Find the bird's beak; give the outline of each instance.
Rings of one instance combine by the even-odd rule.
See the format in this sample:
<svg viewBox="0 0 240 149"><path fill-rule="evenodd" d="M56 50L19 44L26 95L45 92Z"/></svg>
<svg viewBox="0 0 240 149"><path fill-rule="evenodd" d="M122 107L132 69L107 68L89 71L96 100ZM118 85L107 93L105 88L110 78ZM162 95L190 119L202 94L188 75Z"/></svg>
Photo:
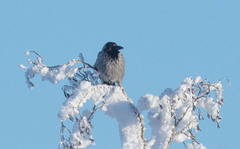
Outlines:
<svg viewBox="0 0 240 149"><path fill-rule="evenodd" d="M115 48L116 50L120 50L124 48L121 46L116 46Z"/></svg>

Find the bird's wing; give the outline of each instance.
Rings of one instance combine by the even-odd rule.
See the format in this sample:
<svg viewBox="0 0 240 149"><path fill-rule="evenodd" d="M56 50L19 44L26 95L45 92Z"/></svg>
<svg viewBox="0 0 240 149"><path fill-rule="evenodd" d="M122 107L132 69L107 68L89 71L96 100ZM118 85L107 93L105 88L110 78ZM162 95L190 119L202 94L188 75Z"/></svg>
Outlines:
<svg viewBox="0 0 240 149"><path fill-rule="evenodd" d="M119 53L119 63L118 61L119 65L118 63L119 69L117 76L118 74L118 82L120 86L122 85L122 81L124 76L125 70L125 63L122 53Z"/></svg>
<svg viewBox="0 0 240 149"><path fill-rule="evenodd" d="M103 51L100 51L98 54L97 59L94 65L94 66L97 70L97 71L101 70L102 65L104 61L103 57L104 59L104 55Z"/></svg>

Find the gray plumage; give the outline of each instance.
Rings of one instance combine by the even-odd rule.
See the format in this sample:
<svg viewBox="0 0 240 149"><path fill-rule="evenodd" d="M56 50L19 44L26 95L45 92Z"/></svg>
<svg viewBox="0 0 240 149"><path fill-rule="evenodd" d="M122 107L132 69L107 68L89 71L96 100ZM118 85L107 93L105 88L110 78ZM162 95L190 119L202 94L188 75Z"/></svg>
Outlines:
<svg viewBox="0 0 240 149"><path fill-rule="evenodd" d="M98 55L97 59L94 65L94 66L97 70L99 72L99 76L103 83L110 85L115 85L115 82L117 82L119 86L122 86L122 82L124 74L125 68L125 64L124 59L122 53L119 52L120 49L123 49L123 47L117 45L117 44L113 42L109 42L105 44L102 50L102 51L99 52Z"/></svg>

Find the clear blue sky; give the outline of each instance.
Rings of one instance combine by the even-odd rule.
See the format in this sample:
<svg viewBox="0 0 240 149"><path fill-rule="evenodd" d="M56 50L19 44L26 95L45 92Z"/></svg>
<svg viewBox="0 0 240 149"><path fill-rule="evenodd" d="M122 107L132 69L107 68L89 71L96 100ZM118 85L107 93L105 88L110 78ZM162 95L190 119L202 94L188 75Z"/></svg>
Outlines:
<svg viewBox="0 0 240 149"><path fill-rule="evenodd" d="M143 1L125 0L120 1L106 0L16 0L0 0L0 66L1 70L0 77L0 147L6 149L50 149L57 148L60 138L60 121L57 116L60 107L65 99L60 87L67 82L62 82L56 85L44 82L38 77L33 80L36 86L34 90L27 89L24 76L24 70L19 68L19 64L27 65L27 57L24 53L29 50L36 50L44 59L46 64L51 65L62 64L73 58L78 58L78 54L82 52L87 62L93 64L99 51L107 41L114 41L124 47L123 53L126 61L126 70L123 85L129 96L136 102L140 96L149 93L160 95L165 88L177 88L183 79L190 76L195 77L199 75L213 82L226 75L231 82L232 86L228 87L226 82L223 81L225 102L221 112L222 117L221 128L217 129L215 124L206 118L200 124L202 129L197 139L208 148L213 149L237 148L240 144L239 138L240 126L239 112L240 98L240 21L240 0L161 0ZM93 136L98 144L90 149L121 149L119 135L116 121L99 112L93 120ZM184 148L183 144L175 145L171 149Z"/></svg>

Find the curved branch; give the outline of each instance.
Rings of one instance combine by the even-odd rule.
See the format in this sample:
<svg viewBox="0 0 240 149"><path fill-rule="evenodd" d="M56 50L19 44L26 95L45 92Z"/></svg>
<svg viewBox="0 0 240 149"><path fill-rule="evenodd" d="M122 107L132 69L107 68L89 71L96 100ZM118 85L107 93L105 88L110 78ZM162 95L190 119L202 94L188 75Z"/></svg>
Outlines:
<svg viewBox="0 0 240 149"><path fill-rule="evenodd" d="M125 88L122 88L122 92L126 97L131 104L133 108L133 109L137 115L137 116L139 120L139 122L141 126L141 138L143 142L143 149L146 149L146 140L144 136L145 132L144 122L143 121L143 117L137 108L137 107L134 106L133 101L129 98L124 89Z"/></svg>

